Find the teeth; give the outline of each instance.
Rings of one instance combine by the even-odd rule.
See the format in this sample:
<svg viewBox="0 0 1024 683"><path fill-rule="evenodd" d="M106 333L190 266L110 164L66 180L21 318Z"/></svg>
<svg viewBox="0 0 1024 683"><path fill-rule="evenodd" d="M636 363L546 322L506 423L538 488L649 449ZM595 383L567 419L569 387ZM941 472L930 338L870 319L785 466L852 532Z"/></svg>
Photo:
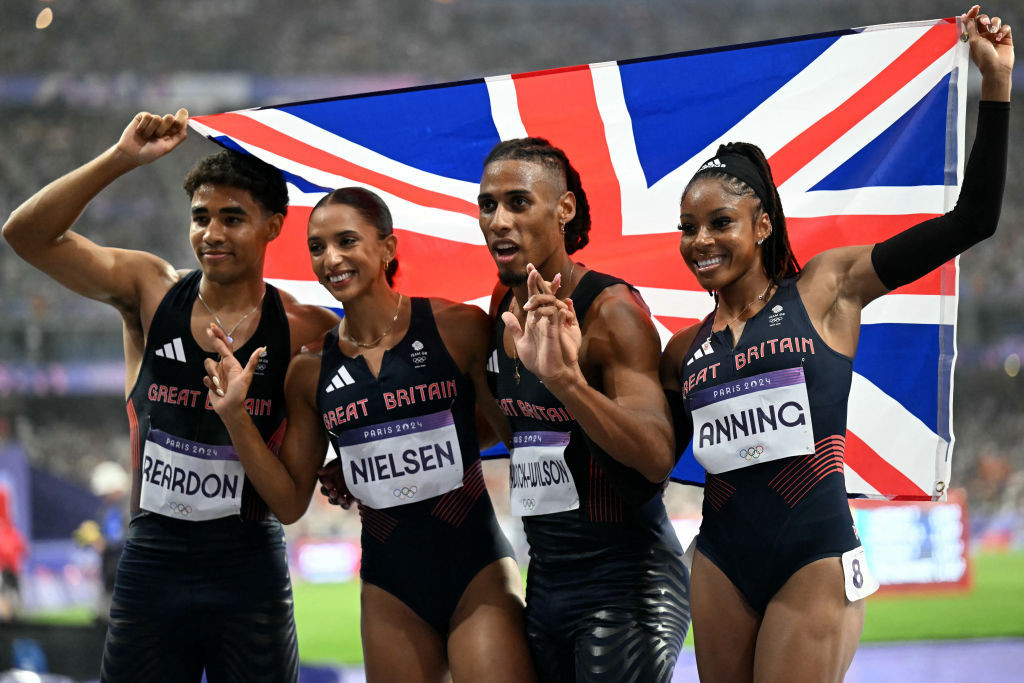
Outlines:
<svg viewBox="0 0 1024 683"><path fill-rule="evenodd" d="M706 259L698 260L697 265L698 268L704 268L721 263L724 259L720 256Z"/></svg>
<svg viewBox="0 0 1024 683"><path fill-rule="evenodd" d="M328 280L332 283L339 283L351 278L354 274L352 272L348 272L337 275L329 276Z"/></svg>

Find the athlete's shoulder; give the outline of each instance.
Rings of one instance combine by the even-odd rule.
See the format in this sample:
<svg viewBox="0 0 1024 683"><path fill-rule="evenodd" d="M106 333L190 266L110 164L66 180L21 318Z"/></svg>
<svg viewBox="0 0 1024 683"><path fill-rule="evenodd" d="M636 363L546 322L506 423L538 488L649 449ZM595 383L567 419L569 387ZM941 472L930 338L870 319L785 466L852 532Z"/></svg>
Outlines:
<svg viewBox="0 0 1024 683"><path fill-rule="evenodd" d="M483 364L489 347L491 328L489 316L477 306L449 301L444 299L430 298L430 302L438 332L444 345L458 366L465 372L478 363Z"/></svg>
<svg viewBox="0 0 1024 683"><path fill-rule="evenodd" d="M429 300L434 317L439 329L452 327L457 329L461 328L466 329L489 328L489 319L487 314L477 306L470 304L455 302L442 298L432 297Z"/></svg>
<svg viewBox="0 0 1024 683"><path fill-rule="evenodd" d="M340 319L335 313L321 306L301 303L291 294L279 289L278 291L287 317L291 334L293 352L297 352L303 347L312 347L322 342L323 335L338 323Z"/></svg>
<svg viewBox="0 0 1024 683"><path fill-rule="evenodd" d="M650 331L656 330L650 317L650 311L642 297L637 290L627 283L615 282L603 288L596 296L585 314L583 325L587 327L599 320L613 332L628 332L635 329Z"/></svg>

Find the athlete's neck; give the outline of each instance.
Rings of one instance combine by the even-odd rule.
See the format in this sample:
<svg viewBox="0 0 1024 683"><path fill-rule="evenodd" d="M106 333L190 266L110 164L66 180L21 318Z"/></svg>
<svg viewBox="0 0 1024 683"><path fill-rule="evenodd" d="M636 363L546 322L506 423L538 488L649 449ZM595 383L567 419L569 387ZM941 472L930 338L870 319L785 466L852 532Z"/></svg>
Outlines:
<svg viewBox="0 0 1024 683"><path fill-rule="evenodd" d="M257 306L264 296L265 284L262 278L246 278L224 283L220 283L209 279L203 274L199 287L199 292L206 304L219 315L246 312Z"/></svg>
<svg viewBox="0 0 1024 683"><path fill-rule="evenodd" d="M365 342L375 339L390 332L395 329L395 315L399 305L400 293L394 290L382 279L380 283L375 283L372 290L343 303L344 311L343 330L350 339Z"/></svg>
<svg viewBox="0 0 1024 683"><path fill-rule="evenodd" d="M761 308L771 293L770 286L770 281L763 270L748 273L719 291L718 316L728 318L733 317L743 319L749 318Z"/></svg>

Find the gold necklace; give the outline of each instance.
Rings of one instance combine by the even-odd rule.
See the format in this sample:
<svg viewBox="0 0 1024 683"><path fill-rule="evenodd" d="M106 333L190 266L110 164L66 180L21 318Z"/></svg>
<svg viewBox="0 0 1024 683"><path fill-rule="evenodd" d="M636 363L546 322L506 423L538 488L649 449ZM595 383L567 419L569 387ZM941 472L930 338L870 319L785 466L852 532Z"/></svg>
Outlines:
<svg viewBox="0 0 1024 683"><path fill-rule="evenodd" d="M221 329L225 331L229 343L233 343L233 334L243 321L247 319L250 315L258 310L262 303L265 293L265 287L264 291L256 305L250 311L245 314L228 330L219 317L208 304L202 295L201 291L197 290L198 298L203 306L210 314Z"/></svg>
<svg viewBox="0 0 1024 683"><path fill-rule="evenodd" d="M724 329L729 327L734 322L752 305L756 302L765 300L769 291L771 288L773 283L769 281L768 285L762 293L754 299L747 303L738 313L725 323ZM702 346L706 349L710 349L711 340L714 333L713 329L714 323L712 325L712 330L709 334L706 340Z"/></svg>
<svg viewBox="0 0 1024 683"><path fill-rule="evenodd" d="M514 363L513 370L513 375L516 385L519 385L520 381L519 363L518 354L514 343L513 341L512 355ZM569 274L566 280L570 283L573 275L576 263L572 262ZM509 307L510 313L512 304L510 303ZM515 302L515 298L513 297L512 301Z"/></svg>
<svg viewBox="0 0 1024 683"><path fill-rule="evenodd" d="M358 341L353 338L348 334L347 325L343 336L349 342L360 348L373 348L380 344L392 331L398 319L403 296L400 292L398 302L392 319L388 327L383 334L371 342L366 343Z"/></svg>

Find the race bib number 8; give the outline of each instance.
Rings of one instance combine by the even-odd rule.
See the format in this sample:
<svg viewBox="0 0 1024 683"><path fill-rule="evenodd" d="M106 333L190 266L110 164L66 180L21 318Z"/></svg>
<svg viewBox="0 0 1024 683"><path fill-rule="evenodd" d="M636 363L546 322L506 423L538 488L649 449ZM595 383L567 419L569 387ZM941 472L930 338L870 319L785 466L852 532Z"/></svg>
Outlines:
<svg viewBox="0 0 1024 683"><path fill-rule="evenodd" d="M815 453L809 401L802 367L764 373L753 377L728 382L693 393L690 404L694 427L693 450L695 457L708 472L716 474L782 458Z"/></svg>
<svg viewBox="0 0 1024 683"><path fill-rule="evenodd" d="M345 480L351 493L363 504L376 509L389 508L435 497L463 485L463 461L457 433L451 412L443 411L429 415L397 420L342 432L335 440L342 461Z"/></svg>
<svg viewBox="0 0 1024 683"><path fill-rule="evenodd" d="M209 445L177 437L153 428L148 434L143 453L140 505L143 509L170 517L192 521L210 520L239 514L244 480L244 470L233 447L229 445Z"/></svg>
<svg viewBox="0 0 1024 683"><path fill-rule="evenodd" d="M518 432L514 434L510 466L510 514L521 516L548 514L579 509L579 497L573 477L565 461L564 451L570 440L570 433L566 432Z"/></svg>
<svg viewBox="0 0 1024 683"><path fill-rule="evenodd" d="M851 602L865 598L878 590L880 584L871 573L867 564L864 546L860 546L852 550L848 551L841 556L845 579L845 591L847 599Z"/></svg>

